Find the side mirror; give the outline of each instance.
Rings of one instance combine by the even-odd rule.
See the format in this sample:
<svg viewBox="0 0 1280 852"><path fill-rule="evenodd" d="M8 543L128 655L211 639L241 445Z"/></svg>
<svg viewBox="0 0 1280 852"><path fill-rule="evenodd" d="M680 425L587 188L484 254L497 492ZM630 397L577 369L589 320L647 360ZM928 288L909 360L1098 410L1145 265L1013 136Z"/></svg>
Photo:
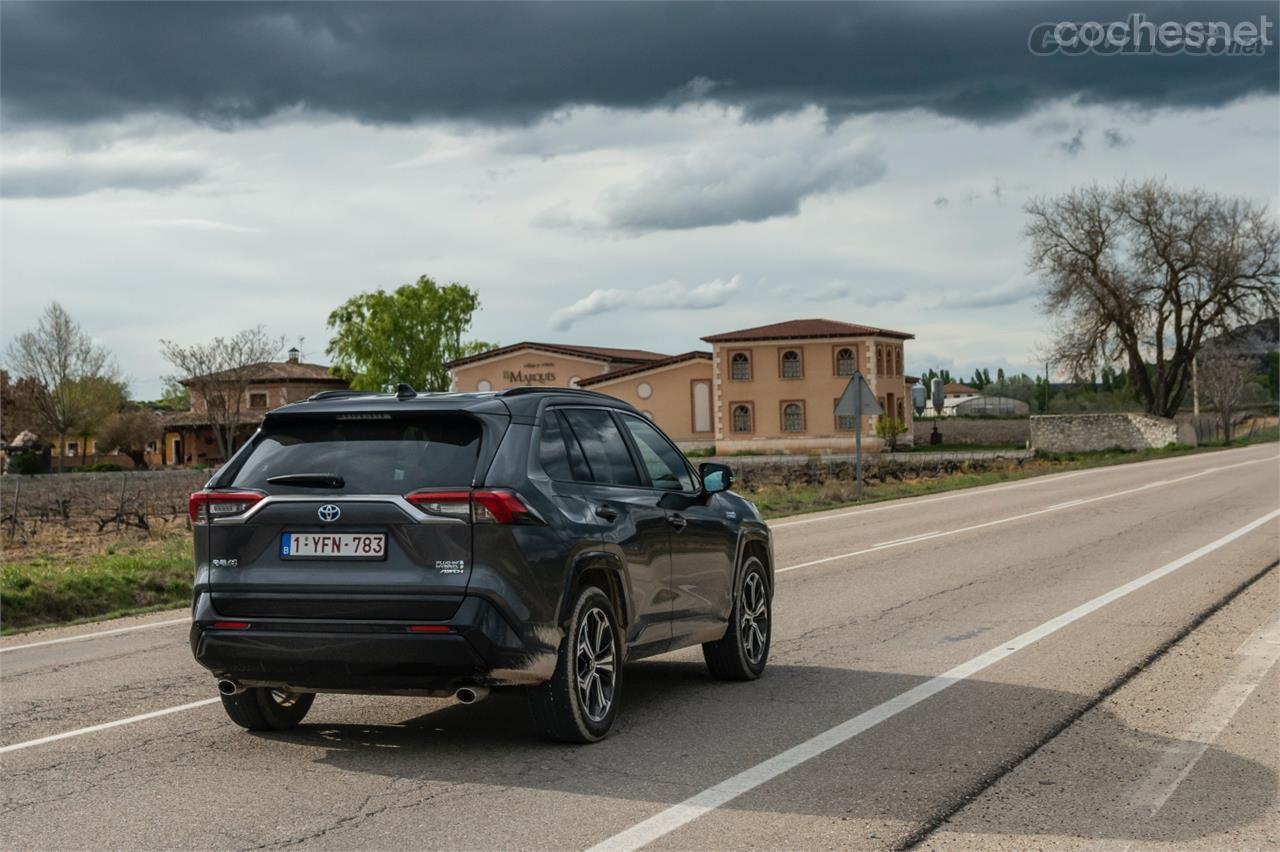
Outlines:
<svg viewBox="0 0 1280 852"><path fill-rule="evenodd" d="M699 465L699 472L702 480L704 493L711 494L729 490L733 483L733 474L730 467L723 464L707 462Z"/></svg>

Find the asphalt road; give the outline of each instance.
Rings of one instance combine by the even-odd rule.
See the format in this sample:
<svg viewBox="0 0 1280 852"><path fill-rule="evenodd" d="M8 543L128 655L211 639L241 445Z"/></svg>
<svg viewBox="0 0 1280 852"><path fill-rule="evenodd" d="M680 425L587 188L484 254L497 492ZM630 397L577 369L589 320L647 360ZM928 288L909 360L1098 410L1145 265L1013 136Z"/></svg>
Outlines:
<svg viewBox="0 0 1280 852"><path fill-rule="evenodd" d="M445 700L320 695L302 728L278 735L247 735L224 718L211 679L191 661L181 612L8 638L0 642L0 775L4 780L0 841L8 848L587 848L893 848L1273 848L1280 844L1277 814L1280 612L1280 465L1273 445L1074 473L776 522L775 634L769 670L757 683L727 684L710 680L696 649L630 665L617 733L594 747L545 744L530 733L518 701L501 695L467 708ZM130 723L82 730L205 701Z"/></svg>

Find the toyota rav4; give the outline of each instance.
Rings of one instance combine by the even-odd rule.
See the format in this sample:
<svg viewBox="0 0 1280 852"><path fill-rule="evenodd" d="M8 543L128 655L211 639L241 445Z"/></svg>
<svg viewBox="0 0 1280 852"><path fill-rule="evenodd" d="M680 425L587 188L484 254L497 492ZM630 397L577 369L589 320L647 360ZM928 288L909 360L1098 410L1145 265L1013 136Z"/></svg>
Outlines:
<svg viewBox="0 0 1280 852"><path fill-rule="evenodd" d="M403 385L397 393L325 392L268 413L260 429L190 501L196 567L191 644L196 660L214 674L229 718L249 730L284 729L300 723L318 692L453 696L469 704L495 688L522 688L538 731L557 740L591 743L605 736L615 721L624 681L623 663L699 643L712 676L740 681L760 677L769 655L774 575L769 531L752 504L731 492L731 469L707 462L697 470L651 421L623 401L588 391L525 387L496 393L419 394Z"/></svg>

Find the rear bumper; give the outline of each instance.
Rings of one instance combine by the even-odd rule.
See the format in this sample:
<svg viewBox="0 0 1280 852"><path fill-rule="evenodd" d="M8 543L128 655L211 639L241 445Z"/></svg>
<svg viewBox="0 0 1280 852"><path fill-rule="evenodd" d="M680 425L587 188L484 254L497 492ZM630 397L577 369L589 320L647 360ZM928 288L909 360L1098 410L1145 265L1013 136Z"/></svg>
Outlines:
<svg viewBox="0 0 1280 852"><path fill-rule="evenodd" d="M237 619L250 625L242 629L218 627L214 623L227 618L214 612L206 594L197 599L190 638L194 658L218 678L229 678L250 686L290 687L307 691L448 694L463 686L493 686L539 683L552 677L559 637L545 633L550 642L520 637L495 606L480 597L465 597L452 618L433 625L448 628L448 633L411 633L409 622L327 621L288 619Z"/></svg>

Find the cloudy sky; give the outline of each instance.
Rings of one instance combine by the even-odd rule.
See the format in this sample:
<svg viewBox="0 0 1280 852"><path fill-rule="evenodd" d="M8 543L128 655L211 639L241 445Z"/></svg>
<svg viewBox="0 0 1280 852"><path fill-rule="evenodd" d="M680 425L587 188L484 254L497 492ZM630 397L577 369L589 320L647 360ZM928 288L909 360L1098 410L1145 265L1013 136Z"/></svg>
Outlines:
<svg viewBox="0 0 1280 852"><path fill-rule="evenodd" d="M323 363L328 311L354 293L430 277L469 284L482 295L474 336L503 344L531 338L684 352L708 334L789 318L828 317L913 331L908 367L1031 367L1044 328L1021 234L1026 200L1092 181L1153 177L1278 204L1277 47L1260 57L1031 55L1028 34L1039 21L1112 21L1140 11L1154 21L1276 20L1275 4L685 4L162 4L5 2L0 8L0 175L4 340L31 325L44 303L57 298L117 357L138 397L155 397L167 368L158 355L160 338L194 342L260 323Z"/></svg>

